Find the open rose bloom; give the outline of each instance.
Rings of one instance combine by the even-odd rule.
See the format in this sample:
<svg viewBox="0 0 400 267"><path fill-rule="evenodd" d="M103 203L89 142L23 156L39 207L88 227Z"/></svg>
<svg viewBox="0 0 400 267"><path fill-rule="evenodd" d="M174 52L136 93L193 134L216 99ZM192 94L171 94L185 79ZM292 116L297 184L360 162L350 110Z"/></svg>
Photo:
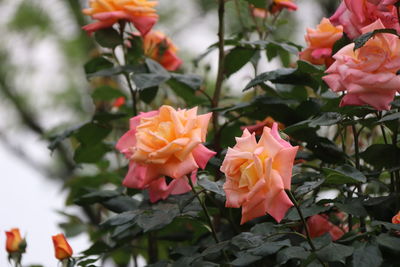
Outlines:
<svg viewBox="0 0 400 267"><path fill-rule="evenodd" d="M276 122L271 128L265 127L262 135L258 143L253 132L251 135L248 130L244 130L242 137L236 139L237 143L233 148L229 148L225 158L221 167L221 171L226 174L226 181L224 185L224 189L226 193L226 207L238 208L242 206L242 215L241 224L258 217L263 216L267 213L274 217L276 221L280 222L285 215L287 211L293 204L287 195L284 189L290 189L291 185L292 170L293 164L298 148L292 146L280 137L278 131Z"/></svg>
<svg viewBox="0 0 400 267"><path fill-rule="evenodd" d="M344 0L330 20L335 25L342 25L346 34L351 38L355 38L361 35L363 28L379 19L380 19L384 26L383 28L393 28L400 32L400 28L397 13L397 9L393 4L397 1L389 0L384 1L374 0Z"/></svg>
<svg viewBox="0 0 400 267"><path fill-rule="evenodd" d="M157 1L139 0L91 0L89 8L83 10L83 13L92 17L96 22L84 26L83 29L90 33L105 28L109 28L120 20L130 21L143 36L147 34L158 20L158 16L154 8L157 4Z"/></svg>
<svg viewBox="0 0 400 267"><path fill-rule="evenodd" d="M339 26L335 27L331 23L328 18L323 18L317 28L315 29L308 28L305 38L308 46L305 50L300 53L300 59L307 61L313 64L330 66L333 62L332 55L332 49L336 41L342 37L343 33L343 27Z"/></svg>
<svg viewBox="0 0 400 267"><path fill-rule="evenodd" d="M209 150L203 144L205 141L207 129L211 114L197 115L197 107L187 110L184 109L176 110L170 106L163 105L159 110L150 112L142 113L130 120L130 130L121 137L116 146L130 161L129 166L129 170L123 182L124 186L132 188L143 189L149 189L149 193L151 202L166 198L171 194L180 194L185 193L191 190L186 175L190 175L193 182L196 178L195 173L199 167L204 169L209 159L215 155L215 152ZM165 176L172 178L172 181L167 184Z"/></svg>
<svg viewBox="0 0 400 267"><path fill-rule="evenodd" d="M362 47L354 51L354 43L348 45L344 47L334 55L335 61L326 71L329 75L322 78L334 92L346 91L346 95L342 98L340 106L353 105L369 105L378 110L386 110L390 109L390 104L393 100L396 92L400 90L400 76L396 74L400 67L400 40L396 35L385 33L378 33ZM362 29L362 33L370 32L376 29L385 28L379 19L376 22Z"/></svg>
<svg viewBox="0 0 400 267"><path fill-rule="evenodd" d="M160 63L166 70L172 71L176 70L182 64L182 60L176 55L177 48L169 38L162 33L158 31L152 31L143 37L143 41L144 53L149 57Z"/></svg>

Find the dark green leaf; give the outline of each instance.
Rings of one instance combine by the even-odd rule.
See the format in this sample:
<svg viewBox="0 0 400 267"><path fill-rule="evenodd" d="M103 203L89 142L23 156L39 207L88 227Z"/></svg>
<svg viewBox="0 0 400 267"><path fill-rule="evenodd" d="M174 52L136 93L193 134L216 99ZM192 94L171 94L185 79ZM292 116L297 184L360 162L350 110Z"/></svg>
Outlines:
<svg viewBox="0 0 400 267"><path fill-rule="evenodd" d="M223 182L221 180L217 182L211 181L206 177L208 176L200 176L197 183L202 187L207 190L215 193L219 195L225 196L225 193L222 187L223 186Z"/></svg>
<svg viewBox="0 0 400 267"><path fill-rule="evenodd" d="M400 231L400 224L395 224L387 222L379 221L372 221L371 224L372 227L379 225L381 225L385 227L386 229L391 230Z"/></svg>
<svg viewBox="0 0 400 267"><path fill-rule="evenodd" d="M172 73L171 75L173 79L180 83L185 85L189 87L194 90L199 90L203 82L203 80L201 76L194 74L184 74Z"/></svg>
<svg viewBox="0 0 400 267"><path fill-rule="evenodd" d="M262 236L253 234L253 233L248 232L244 232L238 235L231 239L233 240L230 242L241 250L260 246L264 242L262 238Z"/></svg>
<svg viewBox="0 0 400 267"><path fill-rule="evenodd" d="M170 75L159 74L151 73L139 73L141 74L136 74L132 76L132 78L137 88L141 90L148 88L156 87L170 79Z"/></svg>
<svg viewBox="0 0 400 267"><path fill-rule="evenodd" d="M271 242L266 242L258 247L248 250L251 254L259 256L264 256L262 257L268 256L274 254L284 247L290 247L291 245L290 241L287 238L286 240Z"/></svg>
<svg viewBox="0 0 400 267"><path fill-rule="evenodd" d="M95 163L99 161L104 155L106 153L111 150L109 146L102 143L98 143L100 144L90 145L91 146L82 145L77 148L74 154L74 161L77 163Z"/></svg>
<svg viewBox="0 0 400 267"><path fill-rule="evenodd" d="M225 73L228 77L242 68L245 64L249 62L256 52L256 50L254 49L242 47L236 47L229 51L225 58Z"/></svg>
<svg viewBox="0 0 400 267"><path fill-rule="evenodd" d="M397 157L397 155L400 155L400 149L396 148L392 145L378 144L373 144L367 148L364 152L360 153L361 158L365 160L368 163L377 168L389 168L387 169L398 167L400 166L400 162Z"/></svg>
<svg viewBox="0 0 400 267"><path fill-rule="evenodd" d="M312 119L309 125L312 127L321 126L328 126L336 124L342 120L342 116L340 113L332 112L327 112L317 117Z"/></svg>
<svg viewBox="0 0 400 267"><path fill-rule="evenodd" d="M108 209L116 213L119 213L127 211L136 210L139 205L138 201L128 196L124 196L122 195L120 196L114 197L110 199L103 201L101 201L101 204Z"/></svg>
<svg viewBox="0 0 400 267"><path fill-rule="evenodd" d="M96 31L94 35L95 39L100 46L108 48L113 48L121 44L122 43L122 39L120 35L116 30L111 27L109 28L101 29Z"/></svg>
<svg viewBox="0 0 400 267"><path fill-rule="evenodd" d="M383 118L378 121L378 122L382 123L383 122L389 121L398 120L400 119L400 112L396 112L398 113L393 113L385 115Z"/></svg>
<svg viewBox="0 0 400 267"><path fill-rule="evenodd" d="M129 211L121 213L110 218L105 221L100 225L105 226L117 226L122 225L128 223L132 225L135 223L135 220L138 215L141 212L137 210L134 211Z"/></svg>
<svg viewBox="0 0 400 267"><path fill-rule="evenodd" d="M379 245L392 250L396 252L400 252L400 238L391 236L388 234L380 234L376 239Z"/></svg>
<svg viewBox="0 0 400 267"><path fill-rule="evenodd" d="M106 59L102 57L96 57L87 62L84 66L85 72L87 75L92 74L105 69L109 69L113 67L113 63Z"/></svg>
<svg viewBox="0 0 400 267"><path fill-rule="evenodd" d="M349 165L343 165L333 169L327 168L323 168L323 170L326 175L326 183L329 184L343 184L350 183L348 184L359 183L365 183L367 180L365 176L360 171L353 167Z"/></svg>
<svg viewBox="0 0 400 267"><path fill-rule="evenodd" d="M377 34L382 33L388 33L393 34L397 36L398 35L396 30L394 29L378 29L371 32L367 32L367 33L361 35L354 40L355 45L354 46L354 50L358 49L364 46L366 42Z"/></svg>
<svg viewBox="0 0 400 267"><path fill-rule="evenodd" d="M321 206L314 204L316 205L314 205L307 207L301 207L301 210L304 216L305 217L309 217L313 215L318 214L322 212L324 212L330 209L330 207L326 206ZM300 218L296 209L295 208L291 208L287 214L286 217L288 220L292 220L295 221L300 220Z"/></svg>
<svg viewBox="0 0 400 267"><path fill-rule="evenodd" d="M383 261L382 256L382 255L379 249L376 245L368 244L362 244L360 247L356 248L353 255L352 266L355 267L380 267Z"/></svg>
<svg viewBox="0 0 400 267"><path fill-rule="evenodd" d="M171 223L179 214L179 210L176 208L168 208L168 206L166 206L166 208L162 210L149 210L145 211L138 216L136 220L138 226L142 228L144 232L161 229L162 228Z"/></svg>
<svg viewBox="0 0 400 267"><path fill-rule="evenodd" d="M106 138L111 131L112 130L110 127L101 125L96 123L91 122L84 125L80 128L77 131L74 135L82 145L91 146L99 143Z"/></svg>
<svg viewBox="0 0 400 267"><path fill-rule="evenodd" d="M310 254L310 252L305 250L303 247L295 246L291 246L293 247L288 247L283 249L278 252L277 257L277 261L279 264L283 264L287 262L288 260L293 259L303 259L303 260L308 258Z"/></svg>
<svg viewBox="0 0 400 267"><path fill-rule="evenodd" d="M306 182L302 185L296 188L295 193L295 194L299 196L299 195L303 195L308 193L317 188L325 182L325 180L324 179L320 179L320 180L308 182Z"/></svg>
<svg viewBox="0 0 400 267"><path fill-rule="evenodd" d="M205 249L201 254L203 257L208 255L217 253L223 250L229 246L230 242L231 241L224 241L210 246Z"/></svg>
<svg viewBox="0 0 400 267"><path fill-rule="evenodd" d="M110 86L102 86L95 88L92 94L92 98L96 100L106 101L110 101L119 97L125 97L125 93L124 95L121 91L114 88Z"/></svg>
<svg viewBox="0 0 400 267"><path fill-rule="evenodd" d="M144 90L140 90L139 92L139 96L142 101L148 104L149 104L154 100L157 95L159 87L157 86L153 87L151 87Z"/></svg>
<svg viewBox="0 0 400 267"><path fill-rule="evenodd" d="M98 203L105 200L116 197L120 195L118 192L110 190L103 190L101 191L97 191L86 194L80 197L74 201L76 204L83 205L89 205L94 203Z"/></svg>
<svg viewBox="0 0 400 267"><path fill-rule="evenodd" d="M340 262L345 263L345 259L354 253L354 248L352 247L334 243L330 243L330 244L317 251L316 253L318 257L319 258L324 261L331 262Z"/></svg>
<svg viewBox="0 0 400 267"><path fill-rule="evenodd" d="M335 204L340 210L352 215L360 217L364 217L367 216L367 212L364 207L361 199L352 199L350 200L346 200L345 203L335 203Z"/></svg>
<svg viewBox="0 0 400 267"><path fill-rule="evenodd" d="M75 133L81 126L75 126L71 128L66 130L60 134L50 136L50 139L51 141L48 147L51 151L52 151L57 148L60 143Z"/></svg>
<svg viewBox="0 0 400 267"><path fill-rule="evenodd" d="M230 263L234 266L251 266L251 264L263 258L260 256L256 256L251 254L247 254L248 253L244 254L240 254L238 255L239 257Z"/></svg>

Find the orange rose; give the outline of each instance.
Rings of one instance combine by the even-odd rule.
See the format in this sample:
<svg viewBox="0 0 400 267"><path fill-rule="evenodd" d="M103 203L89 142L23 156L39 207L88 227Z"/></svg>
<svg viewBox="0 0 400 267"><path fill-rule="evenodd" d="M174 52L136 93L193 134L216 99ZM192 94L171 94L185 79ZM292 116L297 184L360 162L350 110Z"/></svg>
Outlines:
<svg viewBox="0 0 400 267"><path fill-rule="evenodd" d="M151 31L143 38L144 53L149 57L160 63L164 68L170 71L174 71L181 65L182 61L181 59L177 57L176 53L178 48L173 44L171 40L162 33L158 31Z"/></svg>
<svg viewBox="0 0 400 267"><path fill-rule="evenodd" d="M6 249L8 253L11 253L20 251L20 246L23 241L22 236L21 238L20 232L18 228L13 228L9 231L6 231Z"/></svg>
<svg viewBox="0 0 400 267"><path fill-rule="evenodd" d="M98 21L85 26L82 28L89 33L105 28L109 28L120 20L132 22L135 27L143 36L147 34L158 20L158 16L154 8L157 4L157 1L137 0L90 0L90 8L84 9L83 13L90 16L94 19Z"/></svg>
<svg viewBox="0 0 400 267"><path fill-rule="evenodd" d="M53 236L52 236L55 252L55 257L60 261L71 257L73 253L73 251L66 239L64 235L65 234L58 234Z"/></svg>
<svg viewBox="0 0 400 267"><path fill-rule="evenodd" d="M308 45L307 49L300 53L300 59L307 61L313 64L320 65L324 64L328 67L333 63L332 54L332 49L336 41L342 37L343 33L343 27L339 26L335 27L331 23L328 18L323 18L320 23L315 30L308 28L305 38Z"/></svg>
<svg viewBox="0 0 400 267"><path fill-rule="evenodd" d="M400 210L392 219L392 223L395 224L400 224Z"/></svg>
<svg viewBox="0 0 400 267"><path fill-rule="evenodd" d="M287 211L293 204L287 195L284 189L290 189L293 163L297 152L298 147L293 147L279 136L277 124L273 123L272 129L265 127L262 135L257 143L254 133L250 134L248 130L244 130L242 137L236 138L237 142L233 148L229 148L225 158L221 167L221 171L226 174L226 181L223 187L226 194L226 207L230 207L237 208L242 207L242 217L241 224L258 217L263 216L267 213L274 217L276 221L280 222Z"/></svg>
<svg viewBox="0 0 400 267"><path fill-rule="evenodd" d="M121 137L115 147L126 156L130 161L128 172L122 184L127 187L141 189L149 189L150 201L155 202L161 199L165 199L171 194L182 194L192 190L185 175L192 174L192 180L195 181L196 177L194 173L200 168L204 169L209 160L216 153L208 149L202 144L205 140L209 121L211 117L211 113L201 115L197 115L197 107L189 110L183 109L176 110L170 106L164 105L157 110L139 114L130 120L130 130ZM170 183L166 184L165 175L173 179Z"/></svg>
<svg viewBox="0 0 400 267"><path fill-rule="evenodd" d="M273 0L273 3L271 9L271 13L275 14L276 13L281 11L281 10L285 8L291 11L296 11L298 7L297 6L296 4L291 1L293 0Z"/></svg>

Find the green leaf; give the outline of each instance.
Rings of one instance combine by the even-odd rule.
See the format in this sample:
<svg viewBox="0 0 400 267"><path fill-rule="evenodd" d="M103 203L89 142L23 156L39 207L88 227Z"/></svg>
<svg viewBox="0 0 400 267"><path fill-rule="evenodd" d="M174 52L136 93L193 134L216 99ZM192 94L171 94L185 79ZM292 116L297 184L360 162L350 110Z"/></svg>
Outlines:
<svg viewBox="0 0 400 267"><path fill-rule="evenodd" d="M379 249L376 245L368 244L363 243L360 247L356 248L353 255L352 264L353 267L380 267L383 261L382 255Z"/></svg>
<svg viewBox="0 0 400 267"><path fill-rule="evenodd" d="M293 247L288 247L283 249L278 252L277 257L277 262L280 264L285 264L288 260L295 259L303 259L303 260L308 258L310 254L310 252L305 250L303 247L295 246L291 246Z"/></svg>
<svg viewBox="0 0 400 267"><path fill-rule="evenodd" d="M222 196L225 196L225 192L222 187L223 187L223 181L219 180L221 181L215 182L210 180L205 176L201 175L198 180L197 183L202 187L207 190L215 193Z"/></svg>
<svg viewBox="0 0 400 267"><path fill-rule="evenodd" d="M386 229L391 230L400 231L400 224L395 224L387 222L379 221L372 221L371 224L372 227L380 225L384 226Z"/></svg>
<svg viewBox="0 0 400 267"><path fill-rule="evenodd" d="M139 91L139 98L144 102L148 104L149 104L154 100L157 95L159 87L157 86L153 87L150 87Z"/></svg>
<svg viewBox="0 0 400 267"><path fill-rule="evenodd" d="M353 167L349 165L343 165L333 169L327 168L323 168L323 171L326 175L326 183L329 184L344 184L365 183L367 180L363 173L360 172L360 171Z"/></svg>
<svg viewBox="0 0 400 267"><path fill-rule="evenodd" d="M182 74L172 73L171 75L173 79L182 84L183 84L196 91L196 90L200 89L201 86L203 82L203 80L201 76L194 74Z"/></svg>
<svg viewBox="0 0 400 267"><path fill-rule="evenodd" d="M145 62L148 69L150 73L158 74L161 75L166 76L170 76L170 74L161 64L156 61L149 58L146 58Z"/></svg>
<svg viewBox="0 0 400 267"><path fill-rule="evenodd" d="M141 74L136 74L132 76L132 78L137 88L141 90L149 88L156 87L165 82L169 80L171 76L170 75L150 73L139 73Z"/></svg>
<svg viewBox="0 0 400 267"><path fill-rule="evenodd" d="M120 195L118 192L111 190L103 190L101 191L97 191L86 194L80 197L74 201L76 204L81 205L89 205L95 203L101 202L101 201L110 199Z"/></svg>
<svg viewBox="0 0 400 267"><path fill-rule="evenodd" d="M254 233L246 232L242 232L242 233L232 238L231 243L231 244L236 246L237 247L241 250L257 247L264 243L262 236L253 234Z"/></svg>
<svg viewBox="0 0 400 267"><path fill-rule="evenodd" d="M335 204L339 209L340 210L352 215L359 217L364 217L368 215L366 210L364 207L361 199L353 199L349 200L345 200L345 202L343 203L338 203L336 202Z"/></svg>
<svg viewBox="0 0 400 267"><path fill-rule="evenodd" d="M300 207L304 217L309 217L313 215L318 214L322 212L324 212L330 209L330 207L326 206L322 206L314 204L308 207ZM296 209L295 208L291 208L287 214L286 217L288 220L296 221L300 220L300 217Z"/></svg>
<svg viewBox="0 0 400 267"><path fill-rule="evenodd" d="M400 155L400 149L396 148L392 145L380 144L373 144L367 148L364 152L360 153L360 157L366 162L379 169L384 168L390 169L391 168L395 168L400 166L400 162L397 157L397 155Z"/></svg>
<svg viewBox="0 0 400 267"><path fill-rule="evenodd" d="M266 4L265 0L244 0L247 2L252 5L253 5L258 8L266 8Z"/></svg>
<svg viewBox="0 0 400 267"><path fill-rule="evenodd" d="M352 40L348 38L348 37L344 32L342 36L342 37L334 43L332 50L332 55L336 54L340 49L349 44L352 43Z"/></svg>
<svg viewBox="0 0 400 267"><path fill-rule="evenodd" d="M230 242L229 240L227 241L223 241L212 245L207 247L201 254L202 257L213 254L217 253L225 249L229 246Z"/></svg>
<svg viewBox="0 0 400 267"><path fill-rule="evenodd" d="M129 211L121 213L112 217L101 223L102 228L103 227L112 226L116 226L123 225L129 223L131 225L135 224L135 219L138 215L140 211L136 210L134 211Z"/></svg>
<svg viewBox="0 0 400 267"><path fill-rule="evenodd" d="M88 145L82 145L77 148L74 154L73 160L77 163L95 163L102 159L103 158L104 154L111 150L109 146L105 144L101 143L97 143L99 144L92 145L86 146Z"/></svg>
<svg viewBox="0 0 400 267"><path fill-rule="evenodd" d="M137 225L142 228L144 232L146 232L160 229L171 223L179 214L179 210L175 208L164 208L166 209L158 210L147 210L140 214L136 219Z"/></svg>
<svg viewBox="0 0 400 267"><path fill-rule="evenodd" d="M125 94L118 90L110 86L102 86L95 88L92 94L92 98L96 100L105 101L110 101L119 97L126 97Z"/></svg>
<svg viewBox="0 0 400 267"><path fill-rule="evenodd" d="M394 29L378 29L371 32L367 32L367 33L361 35L354 40L355 45L353 50L359 49L360 48L364 46L368 40L372 38L375 35L381 33L386 33L393 34L397 36L398 36L397 31Z"/></svg>
<svg viewBox="0 0 400 267"><path fill-rule="evenodd" d="M391 236L388 234L380 234L377 238L376 240L380 246L382 246L386 248L388 248L396 252L400 252L400 238Z"/></svg>
<svg viewBox="0 0 400 267"><path fill-rule="evenodd" d="M308 182L306 182L302 185L296 188L295 193L298 196L306 194L317 188L322 185L325 181L324 179L320 179L320 180Z"/></svg>
<svg viewBox="0 0 400 267"><path fill-rule="evenodd" d="M248 252L254 255L258 256L262 256L265 257L274 254L284 247L290 247L291 245L290 241L287 238L286 240L271 242L266 242L258 247L248 250Z"/></svg>
<svg viewBox="0 0 400 267"><path fill-rule="evenodd" d="M56 149L61 142L68 138L72 135L81 127L82 127L80 124L79 126L75 126L71 128L66 130L60 134L55 135L51 135L49 138L51 141L48 147L51 151L55 151L53 150Z"/></svg>
<svg viewBox="0 0 400 267"><path fill-rule="evenodd" d="M121 44L122 44L122 39L120 35L116 30L111 27L109 28L101 29L96 31L94 35L96 41L100 46L108 48L113 48Z"/></svg>
<svg viewBox="0 0 400 267"><path fill-rule="evenodd" d="M121 195L121 196L114 197L107 200L105 200L101 201L101 204L109 210L114 211L112 212L119 213L129 211L137 209L139 205L138 201L128 196Z"/></svg>
<svg viewBox="0 0 400 267"><path fill-rule="evenodd" d="M101 70L108 69L112 68L114 66L113 63L103 57L96 57L87 62L84 66L85 72L87 75L95 73Z"/></svg>
<svg viewBox="0 0 400 267"><path fill-rule="evenodd" d="M332 112L327 112L315 118L313 118L309 124L311 127L322 126L328 126L336 124L342 120L342 116L340 113Z"/></svg>
<svg viewBox="0 0 400 267"><path fill-rule="evenodd" d="M345 259L354 253L354 248L352 247L334 243L330 243L330 244L317 251L316 254L321 260L329 262L340 262L345 263Z"/></svg>
<svg viewBox="0 0 400 267"><path fill-rule="evenodd" d="M94 145L99 143L103 140L108 136L112 129L110 127L101 125L93 122L91 122L84 125L78 129L74 135L82 145L89 146Z"/></svg>
<svg viewBox="0 0 400 267"><path fill-rule="evenodd" d="M385 115L383 118L378 121L378 122L382 123L383 122L389 121L398 120L400 119L400 112L396 112L398 113L393 113Z"/></svg>
<svg viewBox="0 0 400 267"><path fill-rule="evenodd" d="M228 77L242 68L245 64L249 62L254 55L255 55L256 51L255 49L242 47L235 47L229 51L225 58L225 73Z"/></svg>
<svg viewBox="0 0 400 267"><path fill-rule="evenodd" d="M257 256L250 254L244 253L237 256L239 257L230 263L234 266L251 266L251 264L263 258L261 256Z"/></svg>

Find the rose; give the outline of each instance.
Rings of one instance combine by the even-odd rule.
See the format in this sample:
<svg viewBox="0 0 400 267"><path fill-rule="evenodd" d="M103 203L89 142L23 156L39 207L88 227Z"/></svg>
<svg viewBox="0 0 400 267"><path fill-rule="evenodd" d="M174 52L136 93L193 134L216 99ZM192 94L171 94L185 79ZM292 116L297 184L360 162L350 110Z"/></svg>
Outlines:
<svg viewBox="0 0 400 267"><path fill-rule="evenodd" d="M334 27L327 18L323 18L320 23L315 30L308 28L305 38L308 45L307 49L300 53L300 59L307 61L313 64L320 65L324 64L329 67L333 62L332 55L332 49L336 41L342 37L343 33L343 27L341 26Z"/></svg>
<svg viewBox="0 0 400 267"><path fill-rule="evenodd" d="M274 14L281 11L283 9L287 9L291 11L296 11L298 7L297 6L296 4L291 1L293 0L273 0L272 6L271 9L271 13Z"/></svg>
<svg viewBox="0 0 400 267"><path fill-rule="evenodd" d="M58 234L53 236L52 237L53 243L55 251L55 257L59 260L61 261L67 259L71 257L73 253L73 251L71 247L67 241L64 235L65 234Z"/></svg>
<svg viewBox="0 0 400 267"><path fill-rule="evenodd" d="M220 170L226 175L226 181L223 187L226 194L226 207L238 208L242 206L242 215L241 224L258 217L263 216L267 213L274 217L276 221L280 222L284 216L286 212L293 204L286 194L285 189L290 189L293 163L298 147L293 147L279 136L276 123L274 123L271 129L265 126L262 136L257 143L254 133L250 134L248 130L244 130L242 137L236 139L237 143L233 148L229 148Z"/></svg>
<svg viewBox="0 0 400 267"><path fill-rule="evenodd" d="M18 228L13 228L9 231L6 231L6 249L8 253L20 252L21 250L21 245L23 245L24 241L21 236L20 232Z"/></svg>
<svg viewBox="0 0 400 267"><path fill-rule="evenodd" d="M209 160L216 153L208 149L202 144L205 140L207 129L211 114L197 115L197 107L188 110L184 109L180 109L176 110L170 106L163 105L158 111L146 112L134 117L130 121L130 130L121 137L116 146L116 148L126 156L130 161L129 166L129 170L123 182L124 186L132 188L143 189L149 189L151 203L166 198L170 194L183 194L191 189L186 178L186 175L192 174L192 180L196 180L194 173L199 167L204 169ZM165 176L172 178L172 181L167 185Z"/></svg>
<svg viewBox="0 0 400 267"><path fill-rule="evenodd" d="M162 33L158 31L152 31L143 37L143 42L144 54L160 63L164 68L170 71L174 71L182 64L182 60L176 56L177 47L173 44L171 40Z"/></svg>
<svg viewBox="0 0 400 267"><path fill-rule="evenodd" d="M346 34L351 38L357 38L361 33L361 29L379 19L381 20L384 26L383 28L393 28L400 32L400 28L397 17L397 8L393 5L389 5L390 1L384 1L378 4L377 1L357 0L344 0L331 18L330 16L330 21L335 25L342 25Z"/></svg>
<svg viewBox="0 0 400 267"><path fill-rule="evenodd" d="M275 121L272 117L268 116L262 121L256 121L258 122L254 125L243 126L242 125L241 130L245 130L246 129L251 133L253 133L254 132L256 136L258 136L262 135L264 127L266 126L270 128L274 125L272 124L276 122ZM278 122L278 128L282 130L285 126L281 123Z"/></svg>
<svg viewBox="0 0 400 267"><path fill-rule="evenodd" d="M373 107L377 110L385 110L390 109L390 105L396 93L400 88L400 76L396 74L400 67L400 41L396 35L385 33L380 33L375 35L372 39L368 40L364 46L354 51L354 43L348 45L344 47L333 56L336 61L326 70L329 75L322 78L334 92L347 91L347 94L342 98L340 106L353 105L369 105ZM370 32L384 27L380 20L362 29L363 33Z"/></svg>
<svg viewBox="0 0 400 267"><path fill-rule="evenodd" d="M120 20L124 20L132 23L142 36L146 35L157 21L158 17L154 8L157 4L157 1L139 0L127 0L123 1L119 0L90 0L90 8L84 9L83 13L90 16L94 19L99 21L84 26L83 29L90 33L105 28L109 28Z"/></svg>
<svg viewBox="0 0 400 267"><path fill-rule="evenodd" d="M392 223L395 224L400 224L400 210L392 219Z"/></svg>
<svg viewBox="0 0 400 267"><path fill-rule="evenodd" d="M309 228L310 236L311 238L315 238L323 235L327 233L331 236L332 240L334 241L342 237L344 233L344 231L342 230L337 226L333 224L329 221L328 220L326 215L321 215L317 214L319 215L314 215L308 218L307 221L307 227Z"/></svg>

